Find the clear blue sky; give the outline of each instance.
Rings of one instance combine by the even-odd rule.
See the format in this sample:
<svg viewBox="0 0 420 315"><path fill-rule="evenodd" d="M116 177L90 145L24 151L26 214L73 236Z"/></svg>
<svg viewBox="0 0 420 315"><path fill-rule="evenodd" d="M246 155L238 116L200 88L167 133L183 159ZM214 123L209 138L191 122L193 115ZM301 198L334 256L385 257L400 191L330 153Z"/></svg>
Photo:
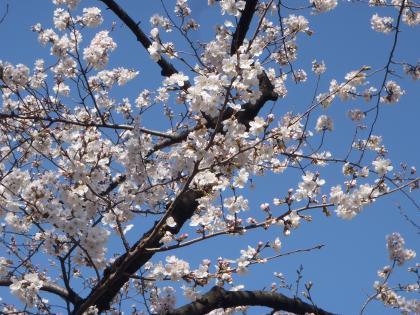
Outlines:
<svg viewBox="0 0 420 315"><path fill-rule="evenodd" d="M418 223L418 212L402 194L397 193L366 207L362 213L350 222L334 217L326 218L317 212L312 223L305 223L289 237L284 237L280 229L272 228L265 232L252 232L244 238L234 237L222 237L194 247L183 249L173 253L181 258L190 259L193 269L202 258L211 258L213 265L219 256L237 259L240 249L280 236L285 251L321 244L327 245L322 250L278 259L267 264L253 267L248 275L238 279L237 284L244 283L248 289L259 289L269 286L274 280L273 271L282 272L291 284L296 280L295 270L302 264L304 268L304 281L311 280L314 284L312 292L314 300L318 305L330 311L342 314L357 314L367 295L372 293L372 284L377 279L376 270L389 263L385 246L385 236L398 230L406 240L407 247L420 251L418 232L402 217L395 204L400 204L408 216ZM315 33L310 37L303 34L298 38L299 56L295 68L301 67L309 71L312 59L325 60L328 70L321 83L321 91L327 91L330 79L335 78L340 82L347 72L369 65L374 69L383 67L386 63L392 43L392 36L373 32L369 26L371 14L388 12L396 16L397 10L369 9L364 5L339 1L339 6L331 12L313 17L308 10L302 12L310 21L310 26ZM37 42L36 35L30 31L30 26L38 22L50 27L54 8L50 0L0 0L0 17L8 2L9 14L0 26L0 59L14 63L24 63L31 67L38 57L48 58L49 48L43 48ZM374 133L382 136L395 168L401 162L420 167L419 123L420 117L420 84L405 76L397 79L407 92L399 104L392 106L381 106L380 118ZM101 28L107 28L113 20L117 22L116 30L112 35L118 46L111 58L111 66L119 65L140 70L140 75L137 79L118 91L117 97L127 96L134 100L143 88L153 89L161 83L158 68L126 28L110 12L104 11L106 23ZM335 132L328 135L326 148L341 158L352 137L352 124L346 117L347 110L354 107L365 109L372 106L359 101L348 103L335 102L327 113L334 118ZM289 187L296 187L300 173L288 171L280 176L269 176L254 179L258 188L249 192L250 208L258 211L259 204L285 194ZM289 96L279 101L276 110L279 115L288 111L302 112L310 103L315 83L313 75L308 71L309 81L296 87L288 80ZM395 59L416 63L420 57L420 28L403 27ZM206 1L190 1L195 18L202 26L193 40L208 40L212 38L214 22L217 18L218 8L209 9ZM152 13L160 11L159 1L134 1L125 0L119 2L135 20L139 21L146 32L150 29L149 18ZM342 167L333 165L321 170L321 176L327 179L326 187L343 182L344 178L339 171ZM384 308L375 302L367 309L366 314L398 314L398 312ZM145 127L155 127L160 125L156 116L152 116L144 121ZM103 6L97 1L86 0L81 6ZM306 1L287 1L291 4L306 3ZM419 192L412 193L412 197L419 200ZM401 279L407 274L405 265L401 274ZM0 296L6 297L5 289L0 289ZM154 258L164 260L167 253ZM169 7L173 6L174 0L166 1ZM89 42L89 32L85 36L85 43ZM320 108L314 116L321 114ZM255 310L253 314L257 314L262 310Z"/></svg>

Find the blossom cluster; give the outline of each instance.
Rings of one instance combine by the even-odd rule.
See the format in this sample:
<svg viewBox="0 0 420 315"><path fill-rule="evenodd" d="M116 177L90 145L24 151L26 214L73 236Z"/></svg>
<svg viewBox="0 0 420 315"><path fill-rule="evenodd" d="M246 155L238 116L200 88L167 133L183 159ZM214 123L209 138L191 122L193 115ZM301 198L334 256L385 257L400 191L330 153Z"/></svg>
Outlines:
<svg viewBox="0 0 420 315"><path fill-rule="evenodd" d="M416 255L416 254L413 250L404 248L405 241L404 240L399 233L392 233L391 235L387 236L387 246L389 253L389 258L396 261L398 265L402 265L407 261L413 259Z"/></svg>
<svg viewBox="0 0 420 315"><path fill-rule="evenodd" d="M11 293L13 294L30 307L34 307L39 302L38 293L43 285L44 281L40 277L39 273L28 273L24 275L23 279L20 280L16 278L13 279L13 283L10 286Z"/></svg>
<svg viewBox="0 0 420 315"><path fill-rule="evenodd" d="M330 201L338 206L335 211L338 216L344 219L351 219L362 211L364 205L368 204L374 201L380 194L380 190L386 188L374 186L368 184L364 184L348 193L342 191L342 187L339 185L331 188L330 197Z"/></svg>
<svg viewBox="0 0 420 315"><path fill-rule="evenodd" d="M386 266L377 272L382 281L375 281L373 286L375 290L375 298L381 301L386 306L398 309L403 314L420 313L420 301L417 299L409 299L397 293L398 291L403 292L419 292L420 288L418 282L413 284L399 284L397 288L390 287L389 280L394 269L394 267ZM400 267L409 260L413 259L417 255L413 250L404 248L405 242L402 236L398 233L392 233L386 237L387 241L387 246L389 253L389 258ZM409 268L408 271L417 273L417 268Z"/></svg>

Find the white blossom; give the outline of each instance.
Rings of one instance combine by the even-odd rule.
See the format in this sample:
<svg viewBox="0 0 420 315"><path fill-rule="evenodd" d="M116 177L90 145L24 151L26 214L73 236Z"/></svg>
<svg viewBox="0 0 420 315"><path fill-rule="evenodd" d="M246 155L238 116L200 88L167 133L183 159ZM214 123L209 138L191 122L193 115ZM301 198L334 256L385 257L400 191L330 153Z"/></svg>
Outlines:
<svg viewBox="0 0 420 315"><path fill-rule="evenodd" d="M108 62L109 58L109 53L114 50L117 46L113 39L108 35L108 31L102 31L97 33L93 39L88 47L84 49L83 56L84 59L95 68L98 69L104 68Z"/></svg>
<svg viewBox="0 0 420 315"><path fill-rule="evenodd" d="M303 16L299 15L300 16L292 15L287 16L289 17L283 19L283 23L290 33L303 32L308 31L309 29L309 23L307 19Z"/></svg>
<svg viewBox="0 0 420 315"><path fill-rule="evenodd" d="M266 123L264 119L261 117L257 116L254 120L249 123L250 125L250 132L255 135L257 135L263 132L265 127L266 127Z"/></svg>
<svg viewBox="0 0 420 315"><path fill-rule="evenodd" d="M300 201L306 198L311 198L309 199L315 198L317 194L318 195L320 191L320 187L325 184L325 180L319 178L319 176L311 172L307 172L302 176L303 182L298 183L298 187L299 187L294 195L294 198L298 201Z"/></svg>
<svg viewBox="0 0 420 315"><path fill-rule="evenodd" d="M313 6L316 13L326 12L331 10L335 8L337 5L337 0L310 0L310 2Z"/></svg>
<svg viewBox="0 0 420 315"><path fill-rule="evenodd" d="M320 93L316 98L316 100L322 107L327 108L331 105L335 97L335 94L327 93Z"/></svg>
<svg viewBox="0 0 420 315"><path fill-rule="evenodd" d="M136 99L135 102L137 106L138 107L140 108L151 105L151 101L150 96L151 92L148 90L146 89L142 91Z"/></svg>
<svg viewBox="0 0 420 315"><path fill-rule="evenodd" d="M67 11L62 8L57 8L54 12L54 16L53 21L54 19L54 27L62 31L66 29L71 23L71 17L68 11Z"/></svg>
<svg viewBox="0 0 420 315"><path fill-rule="evenodd" d="M354 60L343 58L341 80L331 77L324 83L325 62L314 60L318 52L301 41L300 36L318 34L320 16L303 16L305 10L289 10L279 1L209 0L208 5L219 4L221 8L207 8L188 0L177 0L152 16L144 39L130 19L123 19L144 45L162 76L157 83L152 73L142 72L142 79L135 80L140 71L130 68L130 51L121 51L112 59L117 44L112 37L120 34L120 22L107 21L104 30L95 30L113 10L121 18L119 8L111 6L108 13L79 0L51 0L58 7L53 7L52 21L36 24L31 28L47 56L43 59L36 56L34 66L0 60L0 83L2 107L0 115L0 239L6 250L0 257L0 276L20 306L12 306L3 296L1 312L11 314L22 312L57 313L62 306L47 298L54 290L77 291L87 298L114 276L113 271L127 272L126 283L116 283L124 295L104 296L110 313L121 312L167 314L174 310L180 287L186 297L199 302L205 287L216 285L234 291L244 290L244 286L238 283L241 274L282 255L282 237L265 238L250 231L290 234L299 227L319 218L315 213L329 215L333 210L339 218L351 219L376 200L404 188L408 191L417 189L416 169L401 162L399 171L391 174L398 162L387 159L388 151L380 135L372 134L370 125L377 115L376 103L391 104L398 102L405 93L403 85L388 79L381 85L382 66L376 63L374 72L366 65L354 71ZM375 283L373 297L406 314L420 312L419 301L401 296L405 292L419 291L418 283L389 284L394 269L414 259L415 251L406 248L402 236L395 232L386 238L391 263L378 271L381 282ZM420 22L420 13L410 0L368 0L365 4L390 13L388 17L375 14L365 22L365 28L385 33L404 31L410 36ZM243 248L237 256L210 261L205 257L160 256L164 250L205 243L218 234L238 238ZM391 60L389 74L396 78L402 71L414 80L420 79L420 62L402 59L406 54L397 41L398 60ZM306 0L306 7L312 15L334 10L338 0ZM194 7L215 11L220 17L211 20L203 34L196 32L207 11L192 17ZM282 99L288 95L288 89L304 100L310 88L315 93L306 105ZM227 308L220 305L211 314L230 314L247 311L246 306ZM272 293L286 285L286 279L276 272L276 283L271 284ZM344 132L336 142L325 135L335 126ZM144 296L147 306L137 303L131 308L125 298ZM101 305L88 307L83 314L94 315L106 310ZM354 123L347 120L338 127L337 112L343 110ZM325 188L327 175L335 181L344 176L342 183ZM328 109L334 100L351 103ZM293 170L304 176L293 183ZM243 240L258 237L255 247ZM294 84L311 80L303 90ZM137 254L143 263L132 269ZM418 265L410 266L410 273L417 273ZM255 5L255 10L245 12L245 6ZM11 59L19 60L19 48ZM331 76L339 71L336 62ZM246 20L253 16L248 31ZM61 258L65 259L65 267L59 264ZM375 130L384 125L378 121ZM76 10L79 3L87 5Z"/></svg>
<svg viewBox="0 0 420 315"><path fill-rule="evenodd" d="M382 96L380 100L381 100L381 102L390 104L399 102L401 96L405 94L405 91L401 89L401 87L395 82L391 80L386 82L385 86L387 94L386 96Z"/></svg>
<svg viewBox="0 0 420 315"><path fill-rule="evenodd" d="M393 21L394 21L392 17L381 17L377 14L374 14L371 19L371 25L372 29L378 32L387 33L391 32L393 29Z"/></svg>
<svg viewBox="0 0 420 315"><path fill-rule="evenodd" d="M163 315L169 312L175 308L176 301L175 290L172 286L166 286L161 289L158 289L154 291L151 295L151 301L150 310L155 314Z"/></svg>
<svg viewBox="0 0 420 315"><path fill-rule="evenodd" d="M410 300L397 294L393 289L389 287L388 283L381 283L377 280L374 284L374 287L377 293L376 298L384 303L384 305L399 309L402 314L415 314L420 312L420 303L418 299L412 299Z"/></svg>
<svg viewBox="0 0 420 315"><path fill-rule="evenodd" d="M173 241L174 240L174 236L173 235L170 231L166 231L164 235L160 240L160 243L167 244Z"/></svg>
<svg viewBox="0 0 420 315"><path fill-rule="evenodd" d="M369 0L369 6L382 6L387 4L387 0Z"/></svg>
<svg viewBox="0 0 420 315"><path fill-rule="evenodd" d="M16 278L12 278L12 283L10 286L10 290L12 294L19 298L22 302L27 304L30 307L34 307L39 301L38 297L38 293L44 283L39 277L38 273L26 273L21 281Z"/></svg>
<svg viewBox="0 0 420 315"><path fill-rule="evenodd" d="M176 73L171 75L169 78L165 79L164 84L165 85L171 85L176 84L181 87L183 87L185 83L188 79L188 76L184 75L181 71L181 73Z"/></svg>
<svg viewBox="0 0 420 315"><path fill-rule="evenodd" d="M352 71L346 74L345 79L346 80L347 80L349 85L353 86L357 86L362 85L365 81L366 77L366 73L359 70L355 70L357 71Z"/></svg>
<svg viewBox="0 0 420 315"><path fill-rule="evenodd" d="M150 18L150 22L152 26L159 26L163 28L166 32L168 32L172 31L172 25L169 19L160 15L156 14Z"/></svg>
<svg viewBox="0 0 420 315"><path fill-rule="evenodd" d="M391 165L391 161L388 159L378 159L372 162L372 163L376 172L377 172L379 176L383 176L388 172L392 171L393 170L393 166Z"/></svg>
<svg viewBox="0 0 420 315"><path fill-rule="evenodd" d="M245 1L241 0L220 0L220 3L222 15L226 13L230 15L236 16L240 16L241 12L245 7Z"/></svg>
<svg viewBox="0 0 420 315"><path fill-rule="evenodd" d="M242 274L247 272L247 268L248 266L255 257L256 259L257 253L256 249L248 245L248 246L247 250L242 250L240 251L241 255L236 261L237 265L237 270L238 274Z"/></svg>
<svg viewBox="0 0 420 315"><path fill-rule="evenodd" d="M395 260L400 267L402 265L407 261L412 259L415 258L416 254L414 250L404 248L405 242L401 235L398 233L391 233L393 234L387 236L387 247L389 252L389 256L390 260Z"/></svg>
<svg viewBox="0 0 420 315"><path fill-rule="evenodd" d="M2 66L2 78L5 83L11 88L22 89L25 85L29 83L29 78L30 80L29 74L30 70L27 66L22 64L18 64L14 66L10 64L6 63Z"/></svg>
<svg viewBox="0 0 420 315"><path fill-rule="evenodd" d="M246 199L242 196L237 196L239 197L230 197L225 199L224 202L224 206L232 213L238 213L241 211L248 210L248 200Z"/></svg>
<svg viewBox="0 0 420 315"><path fill-rule="evenodd" d="M296 229L298 226L299 228L301 218L298 213L294 210L289 213L288 215L283 218L283 222L287 223L287 225L289 228Z"/></svg>
<svg viewBox="0 0 420 315"><path fill-rule="evenodd" d="M187 0L177 0L174 11L178 17L185 17L190 15L191 14L191 10L188 5Z"/></svg>
<svg viewBox="0 0 420 315"><path fill-rule="evenodd" d="M307 80L307 76L306 72L302 69L299 69L294 72L294 78L296 82L305 82Z"/></svg>
<svg viewBox="0 0 420 315"><path fill-rule="evenodd" d="M70 87L67 85L63 83L59 83L61 84L56 84L53 86L53 90L56 94L60 94L64 96L68 96L70 93Z"/></svg>
<svg viewBox="0 0 420 315"><path fill-rule="evenodd" d="M173 217L171 216L166 219L166 224L170 227L175 227L177 224Z"/></svg>
<svg viewBox="0 0 420 315"><path fill-rule="evenodd" d="M282 243L281 242L278 236L274 241L274 242L271 243L271 247L276 251L278 251L276 252L280 251Z"/></svg>
<svg viewBox="0 0 420 315"><path fill-rule="evenodd" d="M420 11L415 11L409 8L405 8L403 11L402 17L402 21L408 25L414 27L412 26L416 26L420 24Z"/></svg>
<svg viewBox="0 0 420 315"><path fill-rule="evenodd" d="M339 185L331 188L330 197L330 202L334 203L337 207L335 211L338 217L345 219L351 219L361 212L364 206L365 205L374 201L376 197L378 197L379 193L375 188L368 184L364 184L350 192L346 193L342 191L342 187Z"/></svg>
<svg viewBox="0 0 420 315"><path fill-rule="evenodd" d="M332 131L333 129L333 122L331 118L325 115L322 115L318 117L315 129L318 132L327 131L325 130Z"/></svg>
<svg viewBox="0 0 420 315"><path fill-rule="evenodd" d="M81 0L52 0L52 2L56 5L65 5L67 6L71 9L75 9Z"/></svg>
<svg viewBox="0 0 420 315"><path fill-rule="evenodd" d="M88 8L84 8L83 10L83 14L82 19L84 25L90 27L96 27L102 24L103 20L100 9L96 7L92 7Z"/></svg>
<svg viewBox="0 0 420 315"><path fill-rule="evenodd" d="M364 112L359 109L353 109L355 110L350 110L348 111L348 115L352 121L356 121L355 122L363 120L366 116Z"/></svg>
<svg viewBox="0 0 420 315"><path fill-rule="evenodd" d="M0 257L0 276L6 276L8 273L8 268L12 266L12 261L7 259L4 257Z"/></svg>
<svg viewBox="0 0 420 315"><path fill-rule="evenodd" d="M326 72L326 66L324 61L318 62L315 60L313 60L312 63L312 70L316 75L320 75Z"/></svg>
<svg viewBox="0 0 420 315"><path fill-rule="evenodd" d="M234 187L243 188L247 182L249 177L249 174L244 167L239 172L237 176L235 176L233 184Z"/></svg>
<svg viewBox="0 0 420 315"><path fill-rule="evenodd" d="M158 42L154 41L147 49L151 57L154 61L159 61L161 58L161 46Z"/></svg>
<svg viewBox="0 0 420 315"><path fill-rule="evenodd" d="M404 71L406 74L411 76L413 80L420 80L420 64L414 65L405 64L403 68L404 68Z"/></svg>

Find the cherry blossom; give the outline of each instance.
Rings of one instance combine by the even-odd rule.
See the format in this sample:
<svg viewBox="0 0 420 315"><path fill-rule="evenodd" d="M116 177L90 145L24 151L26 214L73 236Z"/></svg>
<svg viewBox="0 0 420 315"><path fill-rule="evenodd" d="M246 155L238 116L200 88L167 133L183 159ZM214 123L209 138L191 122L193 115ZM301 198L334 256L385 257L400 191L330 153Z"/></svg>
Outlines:
<svg viewBox="0 0 420 315"><path fill-rule="evenodd" d="M316 125L315 130L319 132L327 130L332 131L333 129L333 122L331 118L325 115L321 115L320 117L319 115Z"/></svg>
<svg viewBox="0 0 420 315"><path fill-rule="evenodd" d="M402 265L407 261L413 259L416 255L416 254L413 250L404 248L405 241L404 240L399 233L392 233L391 235L387 236L387 246L389 253L389 258L396 261L398 265Z"/></svg>
<svg viewBox="0 0 420 315"><path fill-rule="evenodd" d="M390 45L384 60L359 65L348 59L327 69L329 58L307 50L307 41L318 39L319 21L336 13L337 0L310 0L301 5L279 1L209 0L199 13L193 10L197 4L187 0L161 1L159 12L139 18L144 12L126 11L123 1L100 0L95 8L79 0L55 0L50 20L32 25L35 40L46 53L28 62L0 60L0 86L2 106L0 112L0 286L7 288L4 292L17 298L0 300L1 312L51 314L67 312L74 315L107 313L196 314L192 313L227 314L247 311L252 305L274 307L272 314L293 309L298 313L331 314L319 306L310 293L318 287L309 281L298 292L303 270L298 270L298 281L286 279L287 264L273 264L274 259L284 263L283 256L320 250L324 247L305 238L308 246L294 247L308 224L321 224L333 214L341 219L366 218L361 212L369 210L369 205L392 194L417 209L415 195L420 183L414 167L396 157L383 130L383 112L397 113L417 90L412 87L420 77L419 61L404 59L399 37L414 33L420 21L420 9L410 1L362 0L358 5L378 11L364 23L375 31L391 35L369 34ZM405 312L419 312L419 303L404 294L420 290L417 282L390 284L395 268L412 262L416 254L405 246L404 238L396 232L386 237L390 264L380 269L370 299ZM256 291L249 284L261 264L280 267L264 290ZM132 33L141 52L135 61L118 57L129 52L120 33ZM401 221L414 225L409 208ZM213 27L208 27L206 17L214 17ZM409 272L418 275L418 266L410 267ZM156 74L148 71L156 66Z"/></svg>
<svg viewBox="0 0 420 315"><path fill-rule="evenodd" d="M222 15L226 14L226 13L230 15L239 16L240 14L240 10L243 10L245 6L245 1L239 0L221 0L220 3Z"/></svg>
<svg viewBox="0 0 420 315"><path fill-rule="evenodd" d="M333 9L337 6L337 0L310 0L310 3L314 6L314 10L318 13L321 12L325 12L329 11Z"/></svg>
<svg viewBox="0 0 420 315"><path fill-rule="evenodd" d="M108 62L109 58L108 54L118 46L116 44L108 34L110 34L106 31L102 31L97 33L91 42L90 46L84 49L83 55L85 60L90 64L97 69L101 69L101 68L105 67Z"/></svg>
<svg viewBox="0 0 420 315"><path fill-rule="evenodd" d="M387 96L381 97L381 102L386 103L390 103L390 104L399 102L400 98L405 92L406 91L402 90L400 86L395 82L391 80L387 82L386 82L385 86L387 94Z"/></svg>
<svg viewBox="0 0 420 315"><path fill-rule="evenodd" d="M14 279L12 284L10 286L11 293L16 296L30 307L32 307L38 302L38 298L37 294L43 285L43 281L40 279L38 274L34 273L27 273L22 280Z"/></svg>
<svg viewBox="0 0 420 315"><path fill-rule="evenodd" d="M102 24L103 20L100 9L96 7L92 7L88 8L84 8L83 11L83 16L82 18L83 24L89 27L96 27Z"/></svg>
<svg viewBox="0 0 420 315"><path fill-rule="evenodd" d="M378 32L387 33L391 32L393 28L393 21L394 21L392 17L381 17L377 14L374 14L371 19L371 25L372 29Z"/></svg>
<svg viewBox="0 0 420 315"><path fill-rule="evenodd" d="M372 162L372 163L374 166L376 172L381 176L385 175L386 173L393 170L393 166L391 165L391 161L387 159L379 159Z"/></svg>

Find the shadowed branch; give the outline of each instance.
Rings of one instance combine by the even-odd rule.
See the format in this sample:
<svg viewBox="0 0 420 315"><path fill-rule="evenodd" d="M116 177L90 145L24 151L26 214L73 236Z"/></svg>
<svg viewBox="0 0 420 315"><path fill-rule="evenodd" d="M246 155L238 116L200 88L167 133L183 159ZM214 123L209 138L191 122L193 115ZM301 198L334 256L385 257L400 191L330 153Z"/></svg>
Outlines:
<svg viewBox="0 0 420 315"><path fill-rule="evenodd" d="M228 308L242 306L263 306L268 307L276 311L285 311L297 314L302 314L313 313L319 315L333 315L333 314L310 304L306 303L299 299L291 298L277 292L259 291L227 291L221 287L216 286L196 301L176 309L168 313L171 315L197 315L206 314L218 308Z"/></svg>

